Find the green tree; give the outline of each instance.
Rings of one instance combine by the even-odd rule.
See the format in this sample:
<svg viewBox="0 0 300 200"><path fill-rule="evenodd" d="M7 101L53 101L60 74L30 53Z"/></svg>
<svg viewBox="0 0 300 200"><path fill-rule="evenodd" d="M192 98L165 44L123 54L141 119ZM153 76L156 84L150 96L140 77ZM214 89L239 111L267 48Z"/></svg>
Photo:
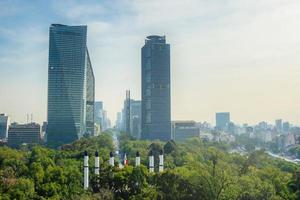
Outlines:
<svg viewBox="0 0 300 200"><path fill-rule="evenodd" d="M10 199L16 199L23 200L32 199L34 196L35 195L34 184L30 179L21 178L17 180L15 184L12 185L9 189L7 193L9 194Z"/></svg>

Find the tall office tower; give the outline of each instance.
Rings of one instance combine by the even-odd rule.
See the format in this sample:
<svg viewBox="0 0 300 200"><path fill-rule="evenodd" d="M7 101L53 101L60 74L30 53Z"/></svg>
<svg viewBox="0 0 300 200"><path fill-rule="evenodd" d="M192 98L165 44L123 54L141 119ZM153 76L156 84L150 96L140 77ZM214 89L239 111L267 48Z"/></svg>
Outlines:
<svg viewBox="0 0 300 200"><path fill-rule="evenodd" d="M227 126L230 122L230 113L228 112L222 112L220 113L216 113L216 127L218 130L222 130L224 131L227 127Z"/></svg>
<svg viewBox="0 0 300 200"><path fill-rule="evenodd" d="M131 102L130 95L130 90L127 90L126 93L126 98L124 107L125 111L125 130L126 134L130 135L131 130L130 125L131 125L130 121L131 121L130 117L131 117L130 113L131 109L130 104L131 103L130 100Z"/></svg>
<svg viewBox="0 0 300 200"><path fill-rule="evenodd" d="M50 25L49 50L48 84L48 111L47 116L48 120L47 131L47 143L52 146L58 146L62 144L69 143L81 137L85 134L94 135L94 95L95 91L94 84L94 77L89 55L88 50L86 45L87 41L87 26L71 26L56 24Z"/></svg>
<svg viewBox="0 0 300 200"><path fill-rule="evenodd" d="M103 102L101 101L96 101L95 104L95 110L94 115L95 123L99 125L101 130L103 130Z"/></svg>
<svg viewBox="0 0 300 200"><path fill-rule="evenodd" d="M5 140L7 139L8 135L8 128L10 124L10 117L4 114L0 114L0 139Z"/></svg>
<svg viewBox="0 0 300 200"><path fill-rule="evenodd" d="M132 98L130 105L130 132L131 136L135 137L136 138L140 138L141 130L141 101L139 100L133 100Z"/></svg>
<svg viewBox="0 0 300 200"><path fill-rule="evenodd" d="M154 35L148 36L145 40L145 44L142 48L141 52L142 76L142 139L148 139L152 140L157 139L165 141L171 139L171 110L170 87L170 45L166 43L165 36L159 36Z"/></svg>
<svg viewBox="0 0 300 200"><path fill-rule="evenodd" d="M121 112L117 112L116 128L116 129L121 130L122 130L122 113Z"/></svg>
<svg viewBox="0 0 300 200"><path fill-rule="evenodd" d="M102 121L102 125L103 129L101 130L105 130L109 128L108 124L109 122L108 123L107 111L105 110L102 111L103 115L101 116L103 116Z"/></svg>
<svg viewBox="0 0 300 200"><path fill-rule="evenodd" d="M275 126L277 131L280 132L282 131L282 126L283 124L282 119L278 119L276 120L275 121Z"/></svg>
<svg viewBox="0 0 300 200"><path fill-rule="evenodd" d="M140 138L141 136L141 101L128 98L127 97L124 101L122 112L118 118L119 120L120 118L119 129L136 138Z"/></svg>
<svg viewBox="0 0 300 200"><path fill-rule="evenodd" d="M86 124L86 134L94 136L94 115L95 91L95 80L93 70L90 59L88 50L86 46L86 57L87 55L86 62L86 78L85 82L86 86L85 92L86 98L86 120L85 118Z"/></svg>

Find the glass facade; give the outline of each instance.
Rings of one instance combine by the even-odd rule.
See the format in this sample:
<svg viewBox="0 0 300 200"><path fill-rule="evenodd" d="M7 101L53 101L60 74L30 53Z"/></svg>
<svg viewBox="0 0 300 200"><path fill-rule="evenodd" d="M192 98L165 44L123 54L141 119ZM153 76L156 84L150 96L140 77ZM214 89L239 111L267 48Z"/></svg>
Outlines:
<svg viewBox="0 0 300 200"><path fill-rule="evenodd" d="M170 45L166 43L165 36L159 36L154 35L146 37L145 44L142 48L141 54L142 64L142 139L148 139L152 140L157 139L165 141L171 139L171 110L170 87Z"/></svg>
<svg viewBox="0 0 300 200"><path fill-rule="evenodd" d="M35 123L25 124L21 124L13 123L13 124L9 126L8 137L8 145L12 147L18 147L23 144L38 144L40 143L41 135L41 129L40 125Z"/></svg>
<svg viewBox="0 0 300 200"><path fill-rule="evenodd" d="M92 67L88 51L86 51L87 53L87 60L86 67L87 65L86 87L86 130L87 134L92 135L94 135L94 113L95 95L95 81Z"/></svg>
<svg viewBox="0 0 300 200"><path fill-rule="evenodd" d="M56 24L52 24L50 28L49 49L48 85L48 110L47 143L56 146L67 143L69 143L81 137L85 134L93 134L93 128L94 112L94 76L89 56L86 45L87 37L87 26L71 26Z"/></svg>
<svg viewBox="0 0 300 200"><path fill-rule="evenodd" d="M10 123L10 117L4 114L0 114L0 139L5 140L7 139L8 135L8 127Z"/></svg>

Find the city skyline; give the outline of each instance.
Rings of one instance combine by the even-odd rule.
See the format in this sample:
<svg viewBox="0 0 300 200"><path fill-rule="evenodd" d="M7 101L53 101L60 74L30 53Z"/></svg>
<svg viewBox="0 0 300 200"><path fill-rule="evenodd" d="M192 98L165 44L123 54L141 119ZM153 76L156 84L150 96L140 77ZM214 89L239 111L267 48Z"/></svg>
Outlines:
<svg viewBox="0 0 300 200"><path fill-rule="evenodd" d="M297 55L300 31L297 25L299 1L273 1L265 0L258 2L248 2L247 10L236 1L226 4L217 4L200 1L190 1L184 4L179 1L166 2L154 1L153 3L120 1L120 6L116 2L97 4L91 0L87 3L63 2L51 2L45 5L39 4L33 6L20 1L14 2L20 4L17 10L12 3L3 0L0 4L0 18L3 22L0 32L0 95L0 111L10 115L13 121L26 122L26 113L33 113L35 122L46 121L47 105L47 78L48 28L51 23L58 23L74 25L86 24L89 28L88 44L96 81L96 99L105 102L110 119L115 122L115 115L122 108L124 90L131 89L132 98L140 100L140 47L143 43L145 36L153 34L166 35L172 47L171 57L172 107L172 120L189 119L214 123L215 112L230 111L232 120L241 124L245 122L252 124L262 121L274 123L274 119L283 119L297 125L300 121L298 115L300 95L296 89L300 82L298 78L300 73L299 68L300 61ZM172 9L177 14L163 13L165 9ZM26 26L26 31L19 33ZM155 17L159 12L160 18ZM64 12L67 7L69 12ZM153 15L153 9L157 10Z"/></svg>

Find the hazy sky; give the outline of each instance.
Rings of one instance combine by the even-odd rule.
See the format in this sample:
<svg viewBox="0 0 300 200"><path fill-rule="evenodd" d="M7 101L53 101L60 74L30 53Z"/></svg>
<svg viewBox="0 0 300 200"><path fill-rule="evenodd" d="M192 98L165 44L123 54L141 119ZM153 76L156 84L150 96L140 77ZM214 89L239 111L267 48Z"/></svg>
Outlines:
<svg viewBox="0 0 300 200"><path fill-rule="evenodd" d="M47 105L48 30L51 23L59 23L71 25L88 24L88 46L96 80L96 100L102 100L110 118L115 121L117 111L121 110L126 89L130 89L133 98L140 99L141 90L140 50L144 43L144 37L153 34L166 35L167 41L171 46L172 120L189 119L214 123L214 113L220 111L229 111L233 122L242 123L247 122L251 124L264 120L273 123L274 119L282 118L300 126L300 0L294 0L145 0L141 0L49 1L22 0L16 1L0 0L0 112L8 113L14 121L25 122L27 113L33 113L35 122L46 121Z"/></svg>

